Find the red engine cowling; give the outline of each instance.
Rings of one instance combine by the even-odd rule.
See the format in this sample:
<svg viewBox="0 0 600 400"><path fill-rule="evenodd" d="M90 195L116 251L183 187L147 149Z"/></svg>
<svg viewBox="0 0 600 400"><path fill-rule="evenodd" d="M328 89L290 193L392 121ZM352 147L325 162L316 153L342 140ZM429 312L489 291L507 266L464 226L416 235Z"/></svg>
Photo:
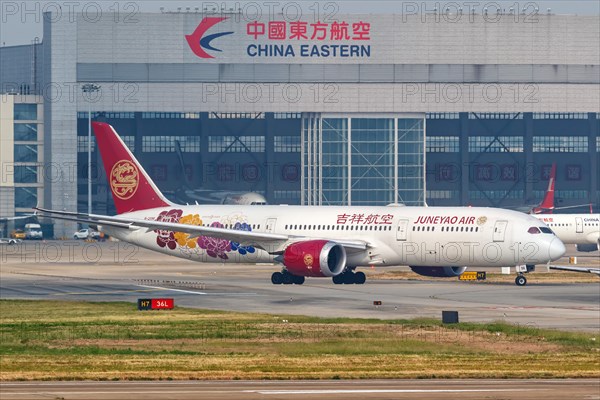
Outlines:
<svg viewBox="0 0 600 400"><path fill-rule="evenodd" d="M416 273L423 276L434 277L456 277L461 275L468 268L464 267L441 267L419 266L410 266L411 270Z"/></svg>
<svg viewBox="0 0 600 400"><path fill-rule="evenodd" d="M295 243L288 246L283 253L283 263L289 273L299 276L320 277L331 277L339 275L344 271L346 264L346 253L344 247L337 243L325 240L313 240L309 241Z"/></svg>

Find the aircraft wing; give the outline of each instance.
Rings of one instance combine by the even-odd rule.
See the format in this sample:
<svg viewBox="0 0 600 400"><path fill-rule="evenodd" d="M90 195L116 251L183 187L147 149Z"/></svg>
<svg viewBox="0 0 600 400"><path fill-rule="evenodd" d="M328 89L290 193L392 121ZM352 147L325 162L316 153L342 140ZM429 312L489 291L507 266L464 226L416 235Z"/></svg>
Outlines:
<svg viewBox="0 0 600 400"><path fill-rule="evenodd" d="M254 246L272 253L278 253L282 251L291 243L307 240L324 239L317 237L303 236L238 230L168 222L131 218L123 216L110 216L62 211L35 208L46 215L43 216L59 219L113 227L131 230L137 230L144 229L148 232L154 230L162 230L187 233L192 237L206 236L234 241L247 246ZM365 240L329 239L341 245L350 252L367 250L371 246Z"/></svg>
<svg viewBox="0 0 600 400"><path fill-rule="evenodd" d="M600 276L600 268L581 267L563 266L556 266L550 265L549 268L552 269L557 270L561 270L575 272L591 273L596 274Z"/></svg>
<svg viewBox="0 0 600 400"><path fill-rule="evenodd" d="M34 213L35 214L28 214L19 216L11 217L0 217L0 221L10 221L24 219L25 219L38 216Z"/></svg>

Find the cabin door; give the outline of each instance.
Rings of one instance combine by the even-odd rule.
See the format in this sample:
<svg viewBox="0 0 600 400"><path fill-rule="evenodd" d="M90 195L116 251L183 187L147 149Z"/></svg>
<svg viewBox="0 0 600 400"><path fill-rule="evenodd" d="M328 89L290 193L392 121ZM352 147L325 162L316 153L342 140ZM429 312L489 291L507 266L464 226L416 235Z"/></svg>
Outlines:
<svg viewBox="0 0 600 400"><path fill-rule="evenodd" d="M276 223L277 218L268 218L266 222L266 232L269 233L273 233L275 229Z"/></svg>
<svg viewBox="0 0 600 400"><path fill-rule="evenodd" d="M406 241L407 239L407 233L409 220L407 219L400 219L398 222L396 236L397 241Z"/></svg>
<svg viewBox="0 0 600 400"><path fill-rule="evenodd" d="M494 228L493 237L493 241L496 242L503 242L505 239L505 233L508 222L509 221L503 220L498 220L500 221L496 221Z"/></svg>
<svg viewBox="0 0 600 400"><path fill-rule="evenodd" d="M576 224L576 233L583 233L583 221L581 217L577 217L575 218Z"/></svg>

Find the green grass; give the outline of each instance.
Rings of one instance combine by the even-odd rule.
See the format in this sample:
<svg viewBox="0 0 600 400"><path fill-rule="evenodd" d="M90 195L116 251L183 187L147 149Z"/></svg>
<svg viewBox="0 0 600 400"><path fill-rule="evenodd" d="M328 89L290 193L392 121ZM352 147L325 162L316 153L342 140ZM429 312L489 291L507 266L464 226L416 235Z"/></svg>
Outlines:
<svg viewBox="0 0 600 400"><path fill-rule="evenodd" d="M436 320L427 319L383 321L375 319L336 318L328 319L300 316L258 314L178 308L171 311L138 311L132 303L97 303L62 301L24 301L2 300L0 304L0 379L272 379L377 378L468 377L600 377L600 339L590 334L538 329L499 322L484 324L463 323L447 326Z"/></svg>

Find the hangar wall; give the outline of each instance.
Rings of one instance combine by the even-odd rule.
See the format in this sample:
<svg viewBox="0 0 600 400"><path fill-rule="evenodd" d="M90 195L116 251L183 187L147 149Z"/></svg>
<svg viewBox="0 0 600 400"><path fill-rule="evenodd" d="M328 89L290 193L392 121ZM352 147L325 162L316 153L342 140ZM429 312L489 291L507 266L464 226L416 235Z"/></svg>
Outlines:
<svg viewBox="0 0 600 400"><path fill-rule="evenodd" d="M420 113L425 116L427 196L430 205L464 204L505 205L526 203L538 197L545 187L544 175L549 157L559 162L559 181L565 205L598 201L598 105L600 101L600 20L599 16L540 15L533 21L522 15L461 15L338 15L334 20L322 22L301 17L292 36L292 21L245 18L237 14L164 13L136 15L135 21L115 23L116 15L104 14L99 21L61 19L45 23L36 77L36 89L45 99L46 160L60 165L65 179L46 185L45 207L74 208L85 203L85 168L76 168L77 177L69 177L69 165L84 166L87 135L86 114L90 108L99 119L113 123L131 144L163 189L174 190L173 182L183 173L172 166L177 157L171 150L173 137L187 138L191 143L185 154L193 184L211 189L230 188L261 191L273 202L300 202L302 189L301 116L310 113L364 114L389 113ZM201 37L188 41L205 18L212 18L203 35L220 34L208 44L215 50L194 45ZM272 174L249 179L243 167L249 164L277 166ZM79 85L91 81L103 86L100 94L92 98L83 98ZM98 211L111 210L100 168L93 192L108 199ZM32 79L4 69L0 73L2 87L21 79ZM230 151L238 148L221 145L236 142L261 151ZM56 231L67 235L74 227L64 225ZM3 60L10 51L27 51L0 47ZM298 36L299 22L306 27L305 36ZM165 144L167 151L155 151Z"/></svg>

